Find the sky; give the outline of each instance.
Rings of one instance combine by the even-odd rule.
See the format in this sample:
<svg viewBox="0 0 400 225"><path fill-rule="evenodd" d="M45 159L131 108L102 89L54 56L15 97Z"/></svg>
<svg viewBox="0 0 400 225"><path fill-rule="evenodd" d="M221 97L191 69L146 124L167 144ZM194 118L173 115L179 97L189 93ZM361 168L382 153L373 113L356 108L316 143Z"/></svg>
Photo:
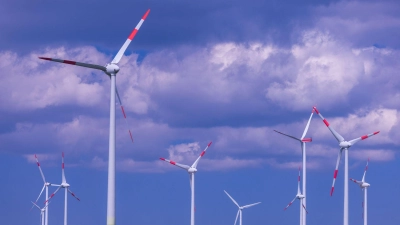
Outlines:
<svg viewBox="0 0 400 225"><path fill-rule="evenodd" d="M31 201L36 200L43 184L34 156L38 155L46 180L56 184L61 183L61 153L65 152L65 174L71 189L82 201L77 201L70 195L68 199L68 223L74 225L106 224L109 106L110 80L104 73L85 68L39 60L40 56L104 65L111 61L147 9L150 13L119 63L121 69L117 76L117 86L128 117L125 121L117 105L117 129L116 224L161 225L172 224L181 225L190 223L190 189L188 176L185 171L161 161L160 157L191 165L208 143L213 142L199 163L195 186L196 224L219 225L234 223L237 208L225 194L224 189L241 205L263 202L243 211L243 224L296 224L299 219L298 201L286 211L282 210L297 194L297 171L301 163L301 148L295 141L275 133L275 129L300 138L314 105L346 140L377 131L381 133L356 144L349 151L349 178L361 179L367 159L371 159L365 180L372 185L368 191L369 224L397 225L400 220L400 180L396 179L400 166L400 63L400 4L396 1L316 1L206 0L202 1L166 0L133 1L21 0L10 1L0 0L0 161L1 174L0 199L2 224L40 224L40 211L31 208ZM343 159L340 165L334 195L329 196L339 145L319 117L314 114L307 136L314 140L307 144L307 220L308 225L330 225L343 223ZM362 224L361 189L353 183L349 183L350 224ZM63 192L58 192L49 206L49 225L63 224ZM134 144L130 140L128 128L133 132ZM43 195L39 202L43 205Z"/></svg>

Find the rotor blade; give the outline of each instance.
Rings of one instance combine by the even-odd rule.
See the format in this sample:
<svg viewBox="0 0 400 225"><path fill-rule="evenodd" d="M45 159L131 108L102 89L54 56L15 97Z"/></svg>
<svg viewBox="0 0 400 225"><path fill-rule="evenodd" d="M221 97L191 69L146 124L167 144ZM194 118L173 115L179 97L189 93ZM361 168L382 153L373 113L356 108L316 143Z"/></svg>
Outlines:
<svg viewBox="0 0 400 225"><path fill-rule="evenodd" d="M338 172L338 167L340 162L343 149L339 149L341 150L339 151L337 160L335 169L334 174L332 186L330 194L332 196L334 191L334 187Z"/></svg>
<svg viewBox="0 0 400 225"><path fill-rule="evenodd" d="M66 180L64 170L64 152L62 152L62 183L66 183Z"/></svg>
<svg viewBox="0 0 400 225"><path fill-rule="evenodd" d="M350 178L351 182L352 180L353 182L358 184L360 185L364 182L356 180L352 178Z"/></svg>
<svg viewBox="0 0 400 225"><path fill-rule="evenodd" d="M112 62L113 64L117 64L119 62L130 43L133 39L143 23L148 15L150 11L150 9L148 9L137 25L128 37L128 38L123 45L114 58Z"/></svg>
<svg viewBox="0 0 400 225"><path fill-rule="evenodd" d="M182 164L177 163L171 160L163 158L161 158L159 159L170 163L171 164L181 168L187 170L191 167L190 166Z"/></svg>
<svg viewBox="0 0 400 225"><path fill-rule="evenodd" d="M305 206L304 205L303 203L302 205L303 207L307 214L308 214L308 212Z"/></svg>
<svg viewBox="0 0 400 225"><path fill-rule="evenodd" d="M38 201L46 186L47 185L44 185L38 197L35 202L35 203L38 202Z"/></svg>
<svg viewBox="0 0 400 225"><path fill-rule="evenodd" d="M297 140L301 142L301 139L297 138L293 136L288 135L284 133L280 132L276 130L273 130L276 132L283 135L291 138Z"/></svg>
<svg viewBox="0 0 400 225"><path fill-rule="evenodd" d="M40 210L42 209L35 203L31 201L31 202L33 205L34 208L35 206Z"/></svg>
<svg viewBox="0 0 400 225"><path fill-rule="evenodd" d="M207 149L211 146L212 142L209 142L209 143L206 147L201 153L194 163L193 163L192 167L195 168L196 168L198 164L200 159L202 158L200 157L203 157L206 152Z"/></svg>
<svg viewBox="0 0 400 225"><path fill-rule="evenodd" d="M234 203L236 205L240 208L239 204L224 190L224 191L228 196Z"/></svg>
<svg viewBox="0 0 400 225"><path fill-rule="evenodd" d="M128 129L128 130L132 143L134 142L133 139L133 138L130 128L129 130L129 126L127 120L127 119L123 105L117 89L117 87L114 88L116 88L116 92L117 96L121 109L124 119L126 126Z"/></svg>
<svg viewBox="0 0 400 225"><path fill-rule="evenodd" d="M46 183L45 178L45 177L40 166L40 164L36 155L35 153L35 158L37 162L38 167L41 174L42 178L44 182L45 183Z"/></svg>
<svg viewBox="0 0 400 225"><path fill-rule="evenodd" d="M292 205L292 203L296 200L297 196L283 209L285 210Z"/></svg>
<svg viewBox="0 0 400 225"><path fill-rule="evenodd" d="M53 198L56 193L60 190L62 186L59 186L54 193L52 193L48 199L44 202L46 205L46 201L47 202L52 198Z"/></svg>
<svg viewBox="0 0 400 225"><path fill-rule="evenodd" d="M259 202L251 204L243 206L241 207L243 208L248 208L261 203L262 202Z"/></svg>
<svg viewBox="0 0 400 225"><path fill-rule="evenodd" d="M62 63L73 65L89 68L100 70L105 72L106 71L106 67L94 64L83 63L81 62L72 61L68 60L58 59L43 57L39 57L39 59L52 61Z"/></svg>
<svg viewBox="0 0 400 225"><path fill-rule="evenodd" d="M315 111L321 118L325 124L328 128L338 141L339 142L345 141L344 140L344 138L332 128L331 128L329 123L328 122L319 112L316 107L313 107L313 108Z"/></svg>
<svg viewBox="0 0 400 225"><path fill-rule="evenodd" d="M366 166L364 172L362 180L362 182L365 182L365 176L368 169L369 159L370 158L368 158Z"/></svg>
<svg viewBox="0 0 400 225"><path fill-rule="evenodd" d="M240 212L240 208L237 213L237 214L234 225L236 225L237 220Z"/></svg>
<svg viewBox="0 0 400 225"><path fill-rule="evenodd" d="M81 200L68 188L67 187L67 191L75 198L79 201Z"/></svg>
<svg viewBox="0 0 400 225"><path fill-rule="evenodd" d="M314 112L316 110L313 109L309 119L306 126L302 136L301 138L302 140L305 136L309 128L310 123Z"/></svg>
<svg viewBox="0 0 400 225"><path fill-rule="evenodd" d="M354 139L350 141L349 141L352 145L358 142L358 141L367 139L367 138L377 134L381 131L379 131L365 135L362 136L358 138Z"/></svg>

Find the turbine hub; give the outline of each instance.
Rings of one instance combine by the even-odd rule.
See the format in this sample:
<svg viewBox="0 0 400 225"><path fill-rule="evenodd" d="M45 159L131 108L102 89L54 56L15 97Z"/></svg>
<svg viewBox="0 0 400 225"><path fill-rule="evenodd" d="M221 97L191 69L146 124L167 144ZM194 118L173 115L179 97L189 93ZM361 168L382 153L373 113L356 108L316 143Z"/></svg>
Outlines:
<svg viewBox="0 0 400 225"><path fill-rule="evenodd" d="M110 75L113 74L114 74L114 75L118 73L120 69L118 66L119 65L113 64L111 63L110 65L110 63L106 65L106 74Z"/></svg>
<svg viewBox="0 0 400 225"><path fill-rule="evenodd" d="M347 141L343 141L339 143L339 146L342 148L347 148L351 146L351 143Z"/></svg>
<svg viewBox="0 0 400 225"><path fill-rule="evenodd" d="M62 183L61 186L63 188L64 188L71 186L67 183Z"/></svg>
<svg viewBox="0 0 400 225"><path fill-rule="evenodd" d="M361 187L366 188L364 187L369 187L371 185L369 183L365 183L365 182L361 184Z"/></svg>
<svg viewBox="0 0 400 225"><path fill-rule="evenodd" d="M197 169L192 167L191 166L188 170L189 173L193 173L197 172Z"/></svg>

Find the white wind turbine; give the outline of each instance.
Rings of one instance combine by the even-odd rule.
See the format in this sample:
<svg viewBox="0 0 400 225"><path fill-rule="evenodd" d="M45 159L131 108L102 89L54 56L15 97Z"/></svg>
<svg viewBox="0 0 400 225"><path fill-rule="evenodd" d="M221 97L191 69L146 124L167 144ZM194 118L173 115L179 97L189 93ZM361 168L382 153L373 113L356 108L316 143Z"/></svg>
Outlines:
<svg viewBox="0 0 400 225"><path fill-rule="evenodd" d="M36 207L40 210L41 214L40 213L41 219L41 225L45 225L45 212L47 211L46 208L48 208L48 204L47 204L42 208L39 207L36 203L32 202L33 203L33 207Z"/></svg>
<svg viewBox="0 0 400 225"><path fill-rule="evenodd" d="M163 158L159 158L162 160L170 163L171 164L181 168L185 170L189 173L190 178L191 194L191 225L193 225L195 224L194 213L194 200L195 202L194 195L195 177L194 175L197 171L197 166L201 157L203 157L206 152L207 149L211 146L212 142L211 141L201 153L200 155L191 166L186 165L177 163L171 160Z"/></svg>
<svg viewBox="0 0 400 225"><path fill-rule="evenodd" d="M364 172L363 176L361 181L356 180L351 178L350 180L351 180L360 186L360 187L364 193L363 208L363 215L364 225L367 225L367 190L370 186L370 184L366 182L365 183L365 179L366 173L368 169L369 159L368 159Z"/></svg>
<svg viewBox="0 0 400 225"><path fill-rule="evenodd" d="M47 204L48 201L62 188L66 189L65 190L64 215L64 225L67 225L67 196L68 192L75 198L79 201L81 200L69 189L70 185L70 184L67 183L64 172L64 153L62 153L62 182L60 186L56 190L49 198L50 199L47 199L45 203Z"/></svg>
<svg viewBox="0 0 400 225"><path fill-rule="evenodd" d="M151 9L148 9L140 21L128 37L128 38L125 42L112 61L104 66L97 65L72 61L68 60L56 59L44 57L38 57L41 59L46 60L73 65L89 68L100 70L104 72L109 76L111 80L110 103L110 114L109 147L108 177L107 207L107 225L115 225L115 148L116 144L115 137L116 133L115 120L115 107L116 101L115 96L117 91L116 86L116 75L120 69L118 65L119 62L130 43L135 36L141 26L148 15ZM121 108L125 118L126 118L125 113L121 103ZM128 131L133 142L132 136L130 130ZM121 102L119 98L120 104Z"/></svg>
<svg viewBox="0 0 400 225"><path fill-rule="evenodd" d="M238 210L234 225L236 225L237 220L240 214L240 216L239 225L242 225L242 210L246 208L248 208L261 203L262 202L259 202L243 206L239 206L239 205L224 189L224 191L233 202L238 208Z"/></svg>
<svg viewBox="0 0 400 225"><path fill-rule="evenodd" d="M306 209L306 143L308 142L312 142L312 138L305 138L307 132L313 115L314 111L313 109L312 112L307 123L302 135L301 138L296 138L296 137L285 134L276 130L273 130L276 132L298 141L301 143L302 153L302 159L303 177L302 188L304 197L302 201L303 204ZM302 225L306 225L306 212L305 210L301 210L301 215Z"/></svg>
<svg viewBox="0 0 400 225"><path fill-rule="evenodd" d="M344 225L348 225L349 224L348 209L348 179L349 181L348 174L348 149L352 146L359 141L364 140L370 137L379 133L379 131L365 135L362 136L349 141L347 141L338 133L332 128L328 122L319 112L316 107L312 107L315 111L321 118L325 124L337 140L339 142L340 150L338 154L335 171L334 172L334 176L331 190L330 195L332 196L334 190L334 186L338 172L338 168L341 158L342 152L344 151L345 152L344 179L344 212L343 223Z"/></svg>
<svg viewBox="0 0 400 225"><path fill-rule="evenodd" d="M45 188L46 192L46 200L48 199L48 187L51 186L59 186L61 185L53 184L52 184L46 181L44 174L42 171L40 164L36 155L35 153L35 158L37 162L37 165L41 174L44 184L42 189L38 197L35 202L36 203L37 203L40 197L44 190ZM44 208L42 209L45 209L45 217L44 222L45 220L45 225L48 225L48 203L46 202L46 204ZM34 205L36 205L35 203Z"/></svg>
<svg viewBox="0 0 400 225"><path fill-rule="evenodd" d="M300 169L299 167L298 184L298 188L297 193L295 197L284 209L285 210L292 205L293 202L297 199L299 199L300 203L300 225L304 225L304 221L303 212L306 211L304 212L308 213L304 204L304 200L305 198L304 194L301 193L300 188Z"/></svg>

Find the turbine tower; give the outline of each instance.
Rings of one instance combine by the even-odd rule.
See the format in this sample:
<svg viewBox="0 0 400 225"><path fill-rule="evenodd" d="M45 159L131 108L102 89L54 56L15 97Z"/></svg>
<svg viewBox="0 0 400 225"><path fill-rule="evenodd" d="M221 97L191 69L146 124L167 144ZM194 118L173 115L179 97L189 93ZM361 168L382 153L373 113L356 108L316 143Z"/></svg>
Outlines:
<svg viewBox="0 0 400 225"><path fill-rule="evenodd" d="M298 188L297 193L295 197L284 209L285 210L292 205L293 202L297 199L299 199L300 203L300 225L305 225L304 222L304 217L303 212L306 211L304 212L308 213L304 204L304 200L305 198L304 194L301 193L300 188L300 169L299 167L298 184Z"/></svg>
<svg viewBox="0 0 400 225"><path fill-rule="evenodd" d="M206 152L207 149L211 146L212 142L211 141L201 153L200 155L192 165L193 166L183 165L185 164L180 164L168 159L162 158L159 159L170 163L171 164L181 168L185 170L189 173L190 178L191 194L191 225L193 225L195 224L194 213L194 203L195 199L194 198L195 177L194 175L197 171L197 166L201 157L203 157Z"/></svg>
<svg viewBox="0 0 400 225"><path fill-rule="evenodd" d="M224 189L224 191L233 202L238 208L238 210L234 225L236 225L237 220L240 214L240 216L239 225L242 225L242 210L246 208L248 208L261 203L262 202L259 202L243 206L239 206L239 205Z"/></svg>
<svg viewBox="0 0 400 225"><path fill-rule="evenodd" d="M69 189L70 185L70 184L67 183L64 172L64 153L62 153L62 182L61 184L51 196L46 200L45 204L52 198L53 198L56 193L62 188L66 189L65 190L65 193L64 198L65 196L64 207L64 225L67 225L67 196L68 192L75 198L79 201L81 200Z"/></svg>
<svg viewBox="0 0 400 225"><path fill-rule="evenodd" d="M301 137L302 138L296 138L296 137L285 134L276 130L273 130L276 132L298 141L301 143L302 155L303 180L302 185L303 195L302 203L304 206L305 209L306 207L306 143L308 142L312 142L312 138L305 138L307 132L314 112L314 109L313 109L305 128ZM306 210L301 210L303 225L306 225Z"/></svg>
<svg viewBox="0 0 400 225"><path fill-rule="evenodd" d="M38 197L35 202L36 203L37 203L40 197L44 190L45 188L46 192L46 200L48 199L48 187L51 186L59 186L61 185L53 184L52 184L46 181L44 174L41 168L40 164L36 155L35 153L35 160L36 158L37 165L41 174L44 184L42 189ZM45 209L45 213L44 217L45 224L43 225L48 225L48 203L46 202L46 204L44 208L42 209ZM34 204L35 205L31 207L37 206L38 205Z"/></svg>
<svg viewBox="0 0 400 225"><path fill-rule="evenodd" d="M360 187L364 193L363 208L363 215L364 225L367 225L367 190L370 186L370 184L366 182L365 183L365 179L366 173L368 169L369 159L368 159L364 172L363 176L361 181L356 180L351 178L350 180L351 180L360 186Z"/></svg>
<svg viewBox="0 0 400 225"><path fill-rule="evenodd" d="M120 69L118 65L119 62L130 43L133 39L151 10L148 9L137 25L128 37L128 38L115 56L111 63L109 63L104 66L97 65L72 61L68 60L56 59L44 57L39 57L40 59L73 65L89 68L100 70L104 72L109 76L111 80L110 101L110 112L109 147L108 175L107 207L107 225L115 225L115 150L116 142L115 137L116 133L115 120L115 107L116 101L115 96L117 91L116 86L116 75ZM122 105L121 106L122 112L125 118L126 118ZM132 140L132 135L129 129L129 133Z"/></svg>
<svg viewBox="0 0 400 225"><path fill-rule="evenodd" d="M334 187L338 172L338 168L341 158L341 157L343 150L345 154L344 183L344 212L343 223L344 225L348 225L349 224L348 209L348 179L349 181L348 174L348 149L356 143L362 140L364 140L370 137L379 133L379 131L365 135L362 136L349 141L347 141L338 133L332 128L328 122L319 112L316 107L313 107L315 111L321 118L325 124L339 143L340 149L339 153L338 151L338 156L334 173L333 181L331 190L330 195L332 196L334 189Z"/></svg>

